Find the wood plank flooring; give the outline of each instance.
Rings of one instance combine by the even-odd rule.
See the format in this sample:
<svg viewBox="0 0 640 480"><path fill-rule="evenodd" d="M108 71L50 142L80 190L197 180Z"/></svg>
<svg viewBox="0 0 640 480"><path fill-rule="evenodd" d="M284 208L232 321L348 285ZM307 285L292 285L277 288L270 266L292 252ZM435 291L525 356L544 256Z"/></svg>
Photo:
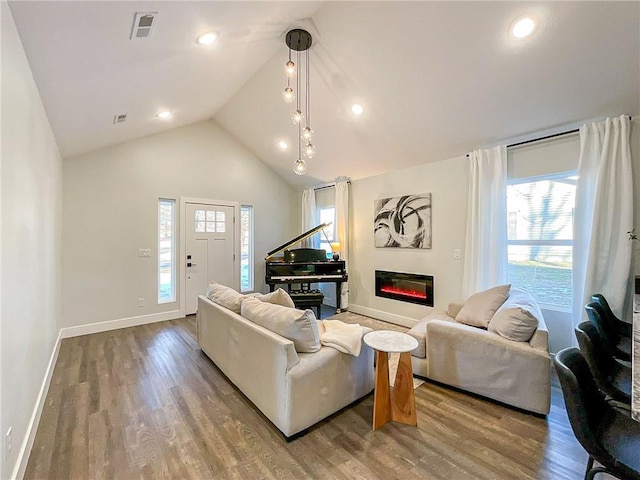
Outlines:
<svg viewBox="0 0 640 480"><path fill-rule="evenodd" d="M307 434L287 444L279 432L226 378L200 350L195 340L195 317L64 339L24 478L31 479L335 479L582 479L587 457L570 430L559 389L553 387L551 415L544 419L428 382L415 390L418 428L391 422L375 432L371 430L373 403L371 395L311 428Z"/></svg>

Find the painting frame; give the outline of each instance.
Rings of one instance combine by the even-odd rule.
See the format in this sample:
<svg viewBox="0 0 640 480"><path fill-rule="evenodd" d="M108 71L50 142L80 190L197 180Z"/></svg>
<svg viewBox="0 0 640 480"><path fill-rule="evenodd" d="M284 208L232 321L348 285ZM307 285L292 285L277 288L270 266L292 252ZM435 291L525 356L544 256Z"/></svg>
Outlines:
<svg viewBox="0 0 640 480"><path fill-rule="evenodd" d="M374 247L379 248L432 249L432 198L431 193L422 193L374 199Z"/></svg>

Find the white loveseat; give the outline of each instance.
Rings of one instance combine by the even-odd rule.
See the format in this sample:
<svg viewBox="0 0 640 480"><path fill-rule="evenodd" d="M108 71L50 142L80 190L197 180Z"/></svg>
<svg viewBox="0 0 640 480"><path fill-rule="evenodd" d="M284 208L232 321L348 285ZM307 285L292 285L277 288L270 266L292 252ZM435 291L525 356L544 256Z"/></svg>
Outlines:
<svg viewBox="0 0 640 480"><path fill-rule="evenodd" d="M421 376L545 416L549 412L551 387L550 374L550 358L548 346L548 332L541 313L537 307L537 327L528 341L516 341L506 338L494 330L462 323L455 320L464 304L450 304L446 312L434 310L408 332L418 340L420 346L412 352L413 374Z"/></svg>
<svg viewBox="0 0 640 480"><path fill-rule="evenodd" d="M198 300L197 321L197 341L202 350L253 404L287 437L291 437L353 402L370 393L374 387L374 374L373 351L363 343L358 357L343 353L331 347L323 346L313 353L298 353L293 342L214 302L205 296L200 296ZM363 328L363 335L372 330Z"/></svg>

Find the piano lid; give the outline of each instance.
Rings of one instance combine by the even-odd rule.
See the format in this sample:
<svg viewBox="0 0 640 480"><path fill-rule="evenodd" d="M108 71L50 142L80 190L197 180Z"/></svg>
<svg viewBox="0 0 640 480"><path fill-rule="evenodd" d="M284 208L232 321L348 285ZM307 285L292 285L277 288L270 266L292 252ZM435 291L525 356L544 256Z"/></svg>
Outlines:
<svg viewBox="0 0 640 480"><path fill-rule="evenodd" d="M293 239L278 247L267 254L264 261L267 261L277 254L291 246L306 239L311 236L327 227L331 225L332 222L328 222L320 225L313 228Z"/></svg>

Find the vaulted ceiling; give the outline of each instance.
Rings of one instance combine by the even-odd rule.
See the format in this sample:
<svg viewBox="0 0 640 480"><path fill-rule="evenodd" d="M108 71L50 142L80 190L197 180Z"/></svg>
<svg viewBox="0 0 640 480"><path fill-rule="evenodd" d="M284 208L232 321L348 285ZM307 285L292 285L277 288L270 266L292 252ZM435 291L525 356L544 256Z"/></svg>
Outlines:
<svg viewBox="0 0 640 480"><path fill-rule="evenodd" d="M212 117L293 186L314 185L345 175L356 179L396 169L446 159L505 140L605 116L640 113L640 2L338 2L98 1L76 2L50 1L13 1L10 6L46 110L64 158ZM297 25L310 31L315 39L311 51L311 114L318 154L308 162L308 174L300 177L292 173L298 131L290 120L291 106L282 101L281 92L286 84L283 67L288 55L283 35ZM129 39L135 12L158 12L151 36L146 39ZM531 37L518 41L508 32L515 19L526 14L536 16L540 25ZM211 29L219 33L219 40L209 48L196 44L196 36ZM172 110L173 118L165 122L155 116L160 110ZM349 109L355 101L365 108L358 118ZM127 122L113 125L113 115L127 113ZM280 139L295 147L284 152L277 147Z"/></svg>

